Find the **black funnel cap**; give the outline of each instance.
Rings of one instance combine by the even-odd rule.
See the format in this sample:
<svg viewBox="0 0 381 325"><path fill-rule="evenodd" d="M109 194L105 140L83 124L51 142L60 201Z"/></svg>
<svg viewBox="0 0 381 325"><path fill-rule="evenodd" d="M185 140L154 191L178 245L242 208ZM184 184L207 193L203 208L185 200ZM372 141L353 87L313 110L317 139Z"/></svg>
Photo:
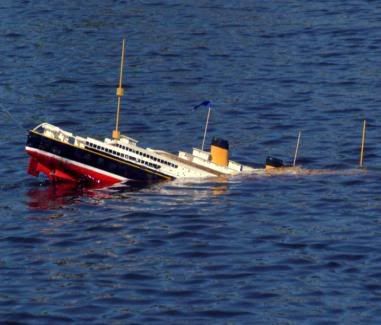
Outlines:
<svg viewBox="0 0 381 325"><path fill-rule="evenodd" d="M215 137L213 137L211 145L216 146L224 149L229 150L229 143L228 141L221 138Z"/></svg>

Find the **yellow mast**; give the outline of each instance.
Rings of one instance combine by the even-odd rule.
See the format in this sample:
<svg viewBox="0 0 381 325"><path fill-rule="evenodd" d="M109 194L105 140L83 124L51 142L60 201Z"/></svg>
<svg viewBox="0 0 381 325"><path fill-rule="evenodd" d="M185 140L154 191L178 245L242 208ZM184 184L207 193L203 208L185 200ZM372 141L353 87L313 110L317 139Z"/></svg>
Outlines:
<svg viewBox="0 0 381 325"><path fill-rule="evenodd" d="M363 167L364 153L365 142L366 128L366 120L363 121L363 122L362 139L360 153L360 162L359 164L361 169Z"/></svg>
<svg viewBox="0 0 381 325"><path fill-rule="evenodd" d="M117 107L116 118L115 128L112 133L112 138L116 140L120 139L120 131L118 130L119 124L119 119L121 102L121 98L124 94L124 89L122 88L123 70L124 65L125 49L125 39L123 39L122 44L122 50L121 59L120 72L119 85L116 91L116 95L118 99L117 103Z"/></svg>

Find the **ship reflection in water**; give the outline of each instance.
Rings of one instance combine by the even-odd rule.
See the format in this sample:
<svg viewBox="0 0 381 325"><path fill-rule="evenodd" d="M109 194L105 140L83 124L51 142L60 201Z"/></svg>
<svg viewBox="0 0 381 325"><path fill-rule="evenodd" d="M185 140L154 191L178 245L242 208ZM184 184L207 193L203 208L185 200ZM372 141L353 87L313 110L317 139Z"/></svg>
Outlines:
<svg viewBox="0 0 381 325"><path fill-rule="evenodd" d="M28 205L30 209L46 210L59 209L65 206L76 204L84 201L96 203L106 199L116 198L123 193L127 194L133 192L138 191L149 186L149 184L138 184L134 183L128 184L121 184L118 186L107 187L85 186L70 182L64 183L57 183L45 182L36 187L31 189L27 192L28 200Z"/></svg>
<svg viewBox="0 0 381 325"><path fill-rule="evenodd" d="M83 202L99 204L106 200L124 200L132 197L135 193L139 193L142 199L146 195L164 196L172 199L165 202L161 200L161 205L189 204L199 200L203 200L228 194L230 185L239 182L246 181L251 182L270 177L305 177L337 175L346 176L369 173L369 170L363 169L327 170L312 170L295 167L268 170L264 175L237 176L233 177L222 176L205 179L199 179L185 180L179 179L171 181L163 181L150 183L131 181L116 184L106 187L100 185L96 186L92 185L80 185L71 182L53 183L48 181L41 183L27 192L29 207L33 209L47 210L52 209L58 209L64 206L76 204Z"/></svg>
<svg viewBox="0 0 381 325"><path fill-rule="evenodd" d="M30 189L27 193L28 199L28 204L29 208L43 210L58 209L64 206L71 205L77 203L82 197L91 196L92 191L88 188L84 188L73 183L50 183L46 182L38 185L40 186Z"/></svg>
<svg viewBox="0 0 381 325"><path fill-rule="evenodd" d="M128 199L133 193L140 192L143 196L148 193L173 197L172 204L178 201L176 198L181 199L184 204L184 200L190 203L193 201L227 194L229 183L226 179L219 179L216 183L215 179L211 182L207 181L178 181L153 183L131 182L122 183L107 187L84 186L73 183L52 183L47 181L39 184L27 191L28 203L29 208L36 210L53 210L85 202L90 203L98 204L106 200L113 200Z"/></svg>

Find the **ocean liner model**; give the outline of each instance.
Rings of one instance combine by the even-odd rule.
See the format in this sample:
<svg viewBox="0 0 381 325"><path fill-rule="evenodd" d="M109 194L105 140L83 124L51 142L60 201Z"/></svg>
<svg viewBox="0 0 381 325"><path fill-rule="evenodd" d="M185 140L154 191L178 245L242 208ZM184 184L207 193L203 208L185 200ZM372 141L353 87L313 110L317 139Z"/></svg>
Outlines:
<svg viewBox="0 0 381 325"><path fill-rule="evenodd" d="M47 123L43 123L29 131L26 147L26 151L30 156L28 171L32 176L37 176L41 173L45 174L51 181L60 181L77 182L104 185L109 185L130 180L147 182L161 180L171 180L181 178L205 178L241 174L264 173L265 169L258 169L235 162L229 159L229 145L227 141L219 138L213 138L210 151L204 151L205 138L210 112L209 108L202 147L201 149L194 148L192 154L180 151L177 156L165 151L142 147L138 146L138 141L120 134L118 129L121 98L124 92L122 86L124 58L124 42L123 40L119 85L116 92L118 100L115 129L112 134L112 138L106 138L103 142L90 137L76 136L56 126ZM276 159L269 158L267 162L268 166L277 167L282 166L282 162Z"/></svg>

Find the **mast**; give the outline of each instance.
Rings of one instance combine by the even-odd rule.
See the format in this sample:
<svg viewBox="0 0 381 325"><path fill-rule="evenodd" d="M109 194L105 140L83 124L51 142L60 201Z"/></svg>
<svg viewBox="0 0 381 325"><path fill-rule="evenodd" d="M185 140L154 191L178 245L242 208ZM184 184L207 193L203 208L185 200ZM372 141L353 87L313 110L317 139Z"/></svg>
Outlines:
<svg viewBox="0 0 381 325"><path fill-rule="evenodd" d="M363 167L364 153L365 142L366 128L366 120L364 120L363 123L362 138L360 154L360 162L359 164L361 169Z"/></svg>
<svg viewBox="0 0 381 325"><path fill-rule="evenodd" d="M298 153L300 143L301 135L301 133L303 132L299 131L297 141L294 157L293 163L293 167L297 166L296 165L296 161Z"/></svg>
<svg viewBox="0 0 381 325"><path fill-rule="evenodd" d="M124 94L124 89L122 88L123 70L124 66L125 48L125 39L123 39L122 44L122 52L121 57L120 72L119 85L116 91L116 95L118 99L117 102L117 108L116 117L115 128L112 133L112 138L115 140L119 140L120 137L119 124L120 109L121 103L121 98Z"/></svg>
<svg viewBox="0 0 381 325"><path fill-rule="evenodd" d="M205 127L204 134L202 144L201 150L204 150L204 146L207 132L209 120L211 111L211 107L209 103L208 110L208 111Z"/></svg>

